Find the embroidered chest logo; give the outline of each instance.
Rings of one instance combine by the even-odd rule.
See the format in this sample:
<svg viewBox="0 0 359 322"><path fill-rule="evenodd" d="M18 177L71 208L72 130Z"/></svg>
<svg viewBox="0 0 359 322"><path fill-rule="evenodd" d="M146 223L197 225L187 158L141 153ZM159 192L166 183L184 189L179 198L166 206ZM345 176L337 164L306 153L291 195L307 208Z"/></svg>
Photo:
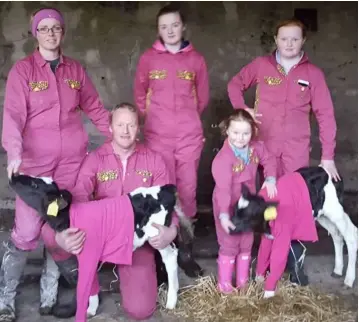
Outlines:
<svg viewBox="0 0 359 322"><path fill-rule="evenodd" d="M75 89L77 90L81 88L81 83L78 81L69 79L65 79L65 82L70 88Z"/></svg>
<svg viewBox="0 0 359 322"><path fill-rule="evenodd" d="M97 173L97 180L100 182L105 182L113 180L116 180L118 178L118 174L117 170L109 170L107 171L101 171Z"/></svg>
<svg viewBox="0 0 359 322"><path fill-rule="evenodd" d="M192 72L184 70L185 71L177 71L177 76L178 78L183 80L194 81L195 79L195 74L196 76L195 72Z"/></svg>
<svg viewBox="0 0 359 322"><path fill-rule="evenodd" d="M285 70L283 66L279 64L277 64L277 69L279 73L285 76L286 76L286 74Z"/></svg>
<svg viewBox="0 0 359 322"><path fill-rule="evenodd" d="M281 85L280 84L282 83L282 79L280 77L276 77L266 76L264 78L265 83L271 86Z"/></svg>
<svg viewBox="0 0 359 322"><path fill-rule="evenodd" d="M154 80L163 80L167 78L167 71L165 70L153 70L149 72L149 79Z"/></svg>
<svg viewBox="0 0 359 322"><path fill-rule="evenodd" d="M153 176L152 172L145 170L136 170L136 174L142 177L142 181L145 182L147 182L150 178L151 177Z"/></svg>
<svg viewBox="0 0 359 322"><path fill-rule="evenodd" d="M245 169L245 165L242 159L240 158L238 158L239 162L234 165L233 164L232 171L236 173L241 172ZM248 160L249 160L248 164L252 163L257 164L259 163L259 159L257 155L255 155L253 147L249 149L249 153Z"/></svg>
<svg viewBox="0 0 359 322"><path fill-rule="evenodd" d="M48 81L40 81L36 82L29 82L29 84L31 91L36 92L46 90L48 87Z"/></svg>

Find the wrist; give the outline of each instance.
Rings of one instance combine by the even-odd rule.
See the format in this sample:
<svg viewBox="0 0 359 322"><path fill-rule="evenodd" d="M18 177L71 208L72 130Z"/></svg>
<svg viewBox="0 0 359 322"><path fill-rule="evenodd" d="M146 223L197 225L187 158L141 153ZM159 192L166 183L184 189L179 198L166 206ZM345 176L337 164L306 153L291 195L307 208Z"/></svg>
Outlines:
<svg viewBox="0 0 359 322"><path fill-rule="evenodd" d="M219 218L221 221L229 220L230 218L228 213L220 213Z"/></svg>

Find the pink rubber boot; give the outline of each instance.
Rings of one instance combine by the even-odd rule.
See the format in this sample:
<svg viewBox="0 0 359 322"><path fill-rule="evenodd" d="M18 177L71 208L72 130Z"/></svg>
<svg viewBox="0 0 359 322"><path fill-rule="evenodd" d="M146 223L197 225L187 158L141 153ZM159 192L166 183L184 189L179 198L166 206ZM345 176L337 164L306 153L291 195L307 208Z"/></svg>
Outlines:
<svg viewBox="0 0 359 322"><path fill-rule="evenodd" d="M243 288L247 283L249 279L250 268L251 264L251 253L242 253L237 256L236 261L236 287L239 288Z"/></svg>
<svg viewBox="0 0 359 322"><path fill-rule="evenodd" d="M229 256L219 255L218 260L217 258L218 270L218 290L223 293L228 294L232 292L233 290L232 280L232 276L234 271L235 257L233 256Z"/></svg>

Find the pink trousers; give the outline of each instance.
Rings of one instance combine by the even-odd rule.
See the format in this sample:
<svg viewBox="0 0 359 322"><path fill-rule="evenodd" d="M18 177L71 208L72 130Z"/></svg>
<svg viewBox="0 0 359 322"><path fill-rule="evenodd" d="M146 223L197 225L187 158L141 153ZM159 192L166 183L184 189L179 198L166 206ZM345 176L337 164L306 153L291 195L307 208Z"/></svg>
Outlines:
<svg viewBox="0 0 359 322"><path fill-rule="evenodd" d="M190 142L186 140L176 142L165 140L161 138L146 136L146 145L154 151L162 155L170 174L170 179L173 184L176 184L185 215L189 217L194 217L197 212L196 196L197 184L197 172L204 143L203 140L197 139Z"/></svg>
<svg viewBox="0 0 359 322"><path fill-rule="evenodd" d="M239 235L230 235L225 232L222 227L219 220L218 213L215 217L215 223L217 238L219 245L219 254L226 256L236 256L243 253L250 254L251 252L254 240L254 235L252 232L237 234Z"/></svg>

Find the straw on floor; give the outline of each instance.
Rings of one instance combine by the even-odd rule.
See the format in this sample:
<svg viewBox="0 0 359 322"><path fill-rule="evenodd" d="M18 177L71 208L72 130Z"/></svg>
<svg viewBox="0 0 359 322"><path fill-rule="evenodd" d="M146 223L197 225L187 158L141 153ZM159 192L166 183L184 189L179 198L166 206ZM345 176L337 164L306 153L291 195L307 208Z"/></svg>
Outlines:
<svg viewBox="0 0 359 322"><path fill-rule="evenodd" d="M320 321L331 322L356 321L356 312L344 310L336 296L319 292L309 287L299 287L287 281L280 281L278 295L270 299L263 299L263 284L259 283L251 282L248 287L240 291L236 291L230 295L223 295L218 292L216 288L216 279L212 276L207 276L197 280L195 284L181 289L179 293L179 298L176 309L167 313L180 317L180 321L205 322L314 322ZM161 310L165 310L166 296L166 291L164 287L160 287L159 300Z"/></svg>

